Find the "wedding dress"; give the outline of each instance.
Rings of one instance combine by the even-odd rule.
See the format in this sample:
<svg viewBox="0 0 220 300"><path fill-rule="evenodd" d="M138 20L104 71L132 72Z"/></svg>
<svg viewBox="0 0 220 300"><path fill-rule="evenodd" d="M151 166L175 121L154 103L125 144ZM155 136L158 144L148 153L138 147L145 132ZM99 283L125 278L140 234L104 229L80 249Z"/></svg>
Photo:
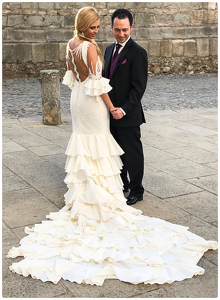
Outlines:
<svg viewBox="0 0 220 300"><path fill-rule="evenodd" d="M102 285L105 279L114 278L135 284L141 283L160 284L183 280L198 274L203 274L205 270L196 265L207 249L217 249L217 241L208 241L188 231L187 227L176 225L160 219L141 215L141 211L127 205L122 190L123 185L120 176L121 163L120 156L123 152L110 133L109 128L109 112L100 95L111 90L108 79L101 77L101 62L98 58L95 68L89 65L87 58L87 53L90 43L85 41L73 50L67 44L67 55L71 54L73 69L66 72L63 83L68 85L72 89L71 98L71 108L73 132L66 150L67 159L65 168L67 173L65 180L69 191L65 194L65 206L58 212L49 213L48 220L36 225L31 229L26 226L25 231L28 235L20 241L21 247L13 248L8 252L8 257L24 256L23 260L10 266L10 270L24 276L30 275L43 281L51 281L56 284L62 278L71 282ZM88 70L88 77L82 82L75 62L84 63Z"/></svg>

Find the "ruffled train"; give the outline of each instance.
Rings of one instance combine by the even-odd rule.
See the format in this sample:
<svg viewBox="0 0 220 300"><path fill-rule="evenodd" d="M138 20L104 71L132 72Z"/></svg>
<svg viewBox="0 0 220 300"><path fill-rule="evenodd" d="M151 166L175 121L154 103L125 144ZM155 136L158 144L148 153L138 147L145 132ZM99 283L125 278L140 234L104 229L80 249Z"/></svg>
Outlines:
<svg viewBox="0 0 220 300"><path fill-rule="evenodd" d="M141 215L141 211L127 205L122 192L122 184L119 171L122 165L119 157L123 152L111 135L94 135L72 134L66 152L67 156L66 169L67 174L65 181L68 187L68 191L65 195L65 206L58 212L51 213L47 216L48 220L36 225L31 229L26 226L25 231L28 235L20 241L21 247L13 248L8 252L8 257L24 256L23 260L17 263L13 263L9 270L25 276L29 275L43 281L51 281L56 284L62 278L71 282L102 285L105 279L114 278L135 284L142 283L158 284L169 283L182 280L205 272L197 264L204 252L210 249L217 249L217 241L208 241L188 231L186 227L172 224L163 220Z"/></svg>

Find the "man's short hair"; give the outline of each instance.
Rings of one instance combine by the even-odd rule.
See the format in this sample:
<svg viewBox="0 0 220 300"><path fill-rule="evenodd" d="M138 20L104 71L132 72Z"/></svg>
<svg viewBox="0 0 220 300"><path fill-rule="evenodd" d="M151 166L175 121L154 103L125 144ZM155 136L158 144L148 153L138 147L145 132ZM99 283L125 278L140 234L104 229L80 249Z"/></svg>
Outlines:
<svg viewBox="0 0 220 300"><path fill-rule="evenodd" d="M133 17L131 13L126 9L117 9L113 14L111 18L112 26L115 18L122 19L128 18L129 20L130 26L132 26L133 22Z"/></svg>

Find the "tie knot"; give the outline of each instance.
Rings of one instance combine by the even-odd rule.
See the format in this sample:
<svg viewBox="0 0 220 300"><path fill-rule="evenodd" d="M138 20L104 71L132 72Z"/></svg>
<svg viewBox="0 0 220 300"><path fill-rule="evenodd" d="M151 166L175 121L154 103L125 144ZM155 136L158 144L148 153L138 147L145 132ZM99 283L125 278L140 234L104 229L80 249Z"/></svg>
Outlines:
<svg viewBox="0 0 220 300"><path fill-rule="evenodd" d="M117 50L121 48L119 47L122 47L122 45L118 43L117 42L116 47Z"/></svg>

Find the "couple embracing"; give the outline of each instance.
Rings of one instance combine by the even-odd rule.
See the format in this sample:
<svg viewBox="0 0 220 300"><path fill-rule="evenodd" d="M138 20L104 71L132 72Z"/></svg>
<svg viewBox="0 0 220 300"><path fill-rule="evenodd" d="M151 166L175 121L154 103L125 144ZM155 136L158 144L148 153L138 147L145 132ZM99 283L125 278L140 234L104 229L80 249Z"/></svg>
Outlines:
<svg viewBox="0 0 220 300"><path fill-rule="evenodd" d="M68 190L65 196L65 205L60 211L51 213L46 217L50 220L26 229L27 236L21 240L21 246L10 250L7 257L25 256L25 258L17 263L13 263L10 269L18 274L56 283L62 278L72 282L102 285L105 279L117 279L131 283L160 284L183 280L198 274L203 274L204 270L196 264L206 250L217 248L217 242L206 240L188 231L187 227L172 224L163 220L141 215L143 213L130 205L143 199L144 190L141 183L143 175L143 152L140 140L140 125L145 121L140 101L145 90L147 79L147 53L129 37L133 26L130 12L123 9L116 10L112 17L112 31L117 42L107 48L105 54L105 63L99 48L94 40L99 28L100 17L93 7L84 7L76 15L74 38L67 43L67 71L62 82L72 89L70 102L73 131L66 151L67 159L65 168L67 173L65 180ZM131 191L127 200L124 196L123 189Z"/></svg>

